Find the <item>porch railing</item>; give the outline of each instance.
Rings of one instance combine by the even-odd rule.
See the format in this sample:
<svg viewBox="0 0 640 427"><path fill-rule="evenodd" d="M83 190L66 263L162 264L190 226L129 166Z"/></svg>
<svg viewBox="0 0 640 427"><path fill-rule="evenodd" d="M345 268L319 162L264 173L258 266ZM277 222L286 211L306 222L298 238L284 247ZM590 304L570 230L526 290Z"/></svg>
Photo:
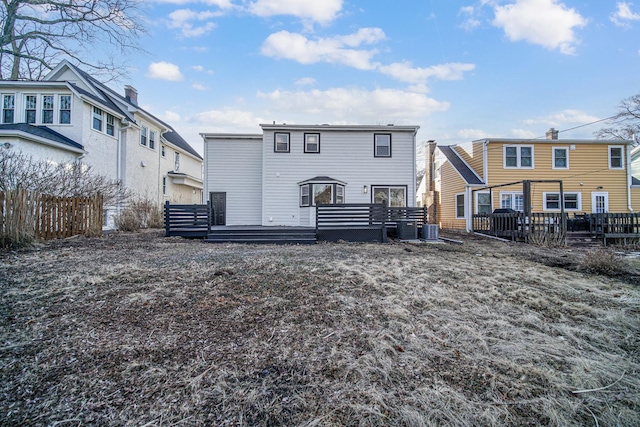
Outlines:
<svg viewBox="0 0 640 427"><path fill-rule="evenodd" d="M508 213L478 214L473 215L472 223L473 231L480 233L513 240L520 240L541 239L548 240L553 239L554 242L562 243L566 239L567 219L567 215L559 213L532 213L527 217L524 212L512 212Z"/></svg>

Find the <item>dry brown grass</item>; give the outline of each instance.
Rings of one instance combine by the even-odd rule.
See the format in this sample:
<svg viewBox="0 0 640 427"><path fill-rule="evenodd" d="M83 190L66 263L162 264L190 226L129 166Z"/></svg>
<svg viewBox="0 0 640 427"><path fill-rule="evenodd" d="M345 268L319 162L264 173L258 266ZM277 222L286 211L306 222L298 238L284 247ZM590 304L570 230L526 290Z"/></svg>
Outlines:
<svg viewBox="0 0 640 427"><path fill-rule="evenodd" d="M320 244L313 246L212 245L148 232L46 243L37 250L1 255L0 421L2 425L80 425L363 426L500 426L505 425L640 426L640 289L636 270L614 278L577 271L584 254L468 238L463 245L351 244Z"/></svg>

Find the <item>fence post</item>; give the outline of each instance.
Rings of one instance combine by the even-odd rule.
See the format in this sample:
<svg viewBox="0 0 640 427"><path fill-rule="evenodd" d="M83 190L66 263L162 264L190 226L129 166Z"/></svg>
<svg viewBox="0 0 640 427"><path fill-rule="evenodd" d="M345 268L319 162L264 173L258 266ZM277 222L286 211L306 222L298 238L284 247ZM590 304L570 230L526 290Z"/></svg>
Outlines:
<svg viewBox="0 0 640 427"><path fill-rule="evenodd" d="M164 206L165 226L165 237L168 237L170 234L170 227L169 216L170 218L169 211L170 207L170 203L167 199Z"/></svg>

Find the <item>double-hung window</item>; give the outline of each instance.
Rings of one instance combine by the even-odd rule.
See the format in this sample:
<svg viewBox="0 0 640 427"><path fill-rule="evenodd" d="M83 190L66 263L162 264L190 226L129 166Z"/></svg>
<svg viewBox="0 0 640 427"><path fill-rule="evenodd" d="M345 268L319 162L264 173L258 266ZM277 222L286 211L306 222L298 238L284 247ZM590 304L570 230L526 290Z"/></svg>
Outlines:
<svg viewBox="0 0 640 427"><path fill-rule="evenodd" d="M465 194L463 193L459 193L457 194L456 195L456 218L464 218L465 216Z"/></svg>
<svg viewBox="0 0 640 427"><path fill-rule="evenodd" d="M391 157L392 155L391 134L374 134L374 157Z"/></svg>
<svg viewBox="0 0 640 427"><path fill-rule="evenodd" d="M54 95L44 95L42 98L42 124L53 124L54 120Z"/></svg>
<svg viewBox="0 0 640 427"><path fill-rule="evenodd" d="M486 192L476 192L476 214L491 214L492 210L491 200L490 193Z"/></svg>
<svg viewBox="0 0 640 427"><path fill-rule="evenodd" d="M163 158L166 157L166 147L163 143L161 146L161 155Z"/></svg>
<svg viewBox="0 0 640 427"><path fill-rule="evenodd" d="M144 146L147 146L147 137L148 129L144 126L141 127L140 136L140 144Z"/></svg>
<svg viewBox="0 0 640 427"><path fill-rule="evenodd" d="M281 153L290 153L290 134L282 132L274 132L274 152Z"/></svg>
<svg viewBox="0 0 640 427"><path fill-rule="evenodd" d="M573 211L577 211L581 210L581 193L572 193L564 192L564 210ZM543 194L544 210L560 210L560 192L547 192Z"/></svg>
<svg viewBox="0 0 640 427"><path fill-rule="evenodd" d="M552 169L569 169L569 151L567 147L553 147L552 149L553 157L552 162L553 160Z"/></svg>
<svg viewBox="0 0 640 427"><path fill-rule="evenodd" d="M25 122L29 124L36 124L37 100L37 95L25 95Z"/></svg>
<svg viewBox="0 0 640 427"><path fill-rule="evenodd" d="M406 206L406 194L407 188L403 186L372 186L372 191L373 203L377 204L384 203L390 207L402 207Z"/></svg>
<svg viewBox="0 0 640 427"><path fill-rule="evenodd" d="M320 133L304 133L304 153L320 153Z"/></svg>
<svg viewBox="0 0 640 427"><path fill-rule="evenodd" d="M97 107L93 107L93 113L92 117L93 117L92 125L93 129L100 131L102 131L103 127L103 111Z"/></svg>
<svg viewBox="0 0 640 427"><path fill-rule="evenodd" d="M624 169L624 152L622 146L609 146L609 169Z"/></svg>
<svg viewBox="0 0 640 427"><path fill-rule="evenodd" d="M71 95L61 95L59 98L59 120L58 118L60 124L71 124Z"/></svg>
<svg viewBox="0 0 640 427"><path fill-rule="evenodd" d="M524 211L524 199L522 193L518 193L502 192L500 195L500 208L511 209L518 211Z"/></svg>
<svg viewBox="0 0 640 427"><path fill-rule="evenodd" d="M504 168L534 168L534 163L533 158L534 153L533 146L515 145L504 146Z"/></svg>
<svg viewBox="0 0 640 427"><path fill-rule="evenodd" d="M114 116L108 113L106 115L106 133L111 136L114 136L115 134L114 120Z"/></svg>
<svg viewBox="0 0 640 427"><path fill-rule="evenodd" d="M4 94L2 102L2 123L9 124L14 123L15 99L15 95L11 94Z"/></svg>
<svg viewBox="0 0 640 427"><path fill-rule="evenodd" d="M179 171L180 165L180 154L179 152L175 152L174 155L174 171Z"/></svg>
<svg viewBox="0 0 640 427"><path fill-rule="evenodd" d="M155 149L155 132L153 131L149 131L149 148L154 149Z"/></svg>

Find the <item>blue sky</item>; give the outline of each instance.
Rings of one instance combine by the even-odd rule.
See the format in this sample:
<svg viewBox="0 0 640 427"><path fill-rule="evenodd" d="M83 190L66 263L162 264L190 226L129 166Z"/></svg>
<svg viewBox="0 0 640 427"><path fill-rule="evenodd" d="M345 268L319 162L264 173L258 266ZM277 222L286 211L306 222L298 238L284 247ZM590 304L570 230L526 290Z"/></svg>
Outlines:
<svg viewBox="0 0 640 427"><path fill-rule="evenodd" d="M200 132L260 132L259 123L336 124L408 124L421 126L418 142L434 139L441 144L460 143L483 137L508 137L531 138L542 136L550 127L563 130L611 116L622 99L640 92L640 1L593 0L314 0L146 0L142 5L148 33L139 40L147 53L131 56L128 83L139 89L139 104L173 125L198 151L202 151ZM590 138L603 123L561 133L559 138Z"/></svg>

